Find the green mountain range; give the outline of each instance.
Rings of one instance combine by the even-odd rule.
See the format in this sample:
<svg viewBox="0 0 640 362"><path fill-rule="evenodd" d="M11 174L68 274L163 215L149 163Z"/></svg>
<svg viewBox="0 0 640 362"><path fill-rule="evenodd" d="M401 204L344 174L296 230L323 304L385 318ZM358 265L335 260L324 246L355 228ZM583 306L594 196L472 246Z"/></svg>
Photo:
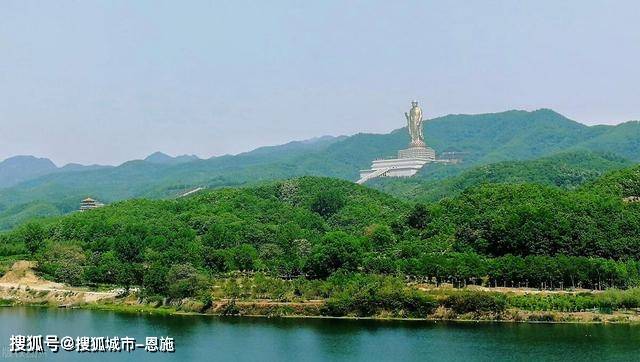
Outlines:
<svg viewBox="0 0 640 362"><path fill-rule="evenodd" d="M12 186L0 189L0 229L6 229L34 216L46 216L66 213L76 209L80 199L90 196L107 203L136 197L171 198L198 187L215 188L223 186L235 186L306 175L327 176L356 181L360 169L368 168L372 159L393 156L408 144L408 136L405 129L399 129L387 134L358 134L347 137L326 137L278 146L261 148L244 154L222 156L204 160L187 157L172 161L159 153L147 160L130 161L116 167L60 171L29 179ZM568 162L574 169L553 171L573 175L578 179L566 181L571 185L588 180L598 173L626 165L625 159L636 162L640 159L640 123L629 122L614 126L585 126L550 110L543 109L534 112L518 111L476 115L448 115L425 122L426 142L438 152L454 151L463 154L464 162L455 166L433 165L426 168L414 179L429 182L450 178L474 167L505 161L523 161L569 152L580 161ZM498 173L509 174L511 168L520 169L520 180L537 180L541 175L528 175L523 171L529 164L501 165L491 167L500 169ZM446 185L439 191L433 191L433 195L419 196L427 199L437 198L449 193ZM472 181L453 180L450 188L459 190ZM391 193L409 195L421 192L400 190L396 192L386 188ZM543 160L537 166L543 173L548 171ZM484 177L471 174L463 177L480 180ZM613 152L616 156L600 154Z"/></svg>

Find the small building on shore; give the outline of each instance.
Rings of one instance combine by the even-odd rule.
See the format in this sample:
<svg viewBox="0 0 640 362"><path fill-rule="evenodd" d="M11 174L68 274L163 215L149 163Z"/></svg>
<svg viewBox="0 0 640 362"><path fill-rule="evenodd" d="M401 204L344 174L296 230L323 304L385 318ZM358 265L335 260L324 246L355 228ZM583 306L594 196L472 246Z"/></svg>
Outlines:
<svg viewBox="0 0 640 362"><path fill-rule="evenodd" d="M104 205L104 204L96 200L89 197L88 197L81 201L81 202L79 210L81 212L97 208L105 206Z"/></svg>

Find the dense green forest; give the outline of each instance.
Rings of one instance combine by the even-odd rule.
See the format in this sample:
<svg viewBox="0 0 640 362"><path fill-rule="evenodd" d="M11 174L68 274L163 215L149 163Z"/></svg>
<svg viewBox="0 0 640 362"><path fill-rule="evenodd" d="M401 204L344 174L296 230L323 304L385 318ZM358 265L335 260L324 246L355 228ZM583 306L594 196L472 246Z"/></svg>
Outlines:
<svg viewBox="0 0 640 362"><path fill-rule="evenodd" d="M49 277L76 285L90 283L114 283L126 286L141 285L146 293L179 297L192 296L214 276L235 271L261 272L283 279L323 280L334 275L402 275L412 279L442 283L540 287L625 288L640 285L640 204L622 199L640 193L640 167L632 167L611 173L573 190L538 184L484 184L472 187L455 196L427 204L405 201L372 189L337 179L306 177L267 183L256 187L218 189L175 200L129 200L86 212L27 223L0 236L0 255L29 254L39 262L39 270Z"/></svg>
<svg viewBox="0 0 640 362"><path fill-rule="evenodd" d="M26 180L11 187L0 189L0 230L10 228L34 217L64 214L75 210L83 197L91 196L107 203L133 198L170 198L196 187L212 188L255 184L267 180L275 180L310 175L340 178L352 181L358 179L358 170L369 167L372 159L391 156L408 144L408 136L405 129L399 129L387 134L359 134L348 137L327 137L305 142L293 142L282 146L266 147L242 154L201 160L187 157L176 162L161 162L163 157L127 162L117 167L95 168L71 167L46 175ZM586 126L568 119L553 111L544 109L532 112L516 111L475 115L450 115L429 120L425 124L426 142L438 152L457 151L463 155L464 163L454 166L428 166L417 176L426 182L448 178L475 167L503 161L531 160L563 152L611 152L632 161L639 161L640 123L629 122L616 126ZM607 157L598 168L585 163L583 171L579 166L566 170L551 170L566 176L570 186L583 179L588 180L597 173L609 170L617 163L623 163ZM450 189L462 190L469 182L453 180L427 195L423 200L432 200L448 193ZM398 191L393 191L393 185L384 187L385 192L403 196L423 193L430 185L424 187L398 184ZM525 181L538 182L539 175ZM467 175L470 180L484 177Z"/></svg>

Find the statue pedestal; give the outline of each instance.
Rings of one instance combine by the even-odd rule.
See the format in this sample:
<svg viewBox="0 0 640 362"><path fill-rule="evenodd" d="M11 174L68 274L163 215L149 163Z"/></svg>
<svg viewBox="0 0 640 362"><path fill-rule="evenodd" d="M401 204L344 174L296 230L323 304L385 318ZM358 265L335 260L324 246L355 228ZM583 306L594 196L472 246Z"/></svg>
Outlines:
<svg viewBox="0 0 640 362"><path fill-rule="evenodd" d="M424 146L419 146L415 147L412 147L398 151L398 159L418 159L431 160L435 160L435 151L431 148Z"/></svg>

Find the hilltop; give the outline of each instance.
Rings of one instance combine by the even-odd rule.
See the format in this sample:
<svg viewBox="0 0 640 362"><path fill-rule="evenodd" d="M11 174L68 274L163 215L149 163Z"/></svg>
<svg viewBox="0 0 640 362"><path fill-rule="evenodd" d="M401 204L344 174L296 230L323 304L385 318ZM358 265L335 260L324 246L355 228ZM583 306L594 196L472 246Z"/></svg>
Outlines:
<svg viewBox="0 0 640 362"><path fill-rule="evenodd" d="M163 164L177 164L195 161L200 159L194 155L182 155L174 157L168 155L164 153L158 151L153 153L145 158L144 161L152 163Z"/></svg>
<svg viewBox="0 0 640 362"><path fill-rule="evenodd" d="M33 156L15 156L0 162L0 188L12 186L26 180L35 178L52 172L58 168L51 160L44 158L37 158Z"/></svg>

